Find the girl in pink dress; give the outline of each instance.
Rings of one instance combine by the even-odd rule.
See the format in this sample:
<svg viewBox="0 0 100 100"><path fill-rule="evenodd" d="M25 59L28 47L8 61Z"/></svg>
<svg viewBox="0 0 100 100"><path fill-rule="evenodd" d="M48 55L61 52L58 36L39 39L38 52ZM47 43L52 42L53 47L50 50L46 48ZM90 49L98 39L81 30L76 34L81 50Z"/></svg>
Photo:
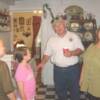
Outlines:
<svg viewBox="0 0 100 100"><path fill-rule="evenodd" d="M19 62L18 67L15 74L15 78L17 83L19 95L20 95L21 100L34 100L35 98L35 92L36 86L35 77L34 77L32 69L29 63L28 63L31 58L31 55L29 51L26 47L20 47L16 49L14 54L15 60L17 60Z"/></svg>

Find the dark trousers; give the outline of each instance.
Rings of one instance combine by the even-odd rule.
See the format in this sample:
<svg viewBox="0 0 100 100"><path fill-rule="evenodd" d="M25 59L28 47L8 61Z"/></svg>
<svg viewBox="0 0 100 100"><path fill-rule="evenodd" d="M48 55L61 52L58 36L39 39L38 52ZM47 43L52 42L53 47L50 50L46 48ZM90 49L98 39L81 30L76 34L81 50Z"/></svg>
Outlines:
<svg viewBox="0 0 100 100"><path fill-rule="evenodd" d="M67 100L67 92L69 88L71 99L72 100L80 100L80 96L79 85L80 69L80 68L79 64L75 64L75 65L64 68L54 65L54 81L56 92L58 96L58 100Z"/></svg>

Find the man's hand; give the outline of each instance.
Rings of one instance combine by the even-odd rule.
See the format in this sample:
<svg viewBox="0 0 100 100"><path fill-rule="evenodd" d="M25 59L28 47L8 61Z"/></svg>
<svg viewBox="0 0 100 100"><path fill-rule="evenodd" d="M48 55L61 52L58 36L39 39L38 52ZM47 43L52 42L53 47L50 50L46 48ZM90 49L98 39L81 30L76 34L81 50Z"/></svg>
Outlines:
<svg viewBox="0 0 100 100"><path fill-rule="evenodd" d="M75 56L79 56L83 51L79 48L75 49L77 50L71 51L68 49L63 49L63 52L64 56L68 57Z"/></svg>
<svg viewBox="0 0 100 100"><path fill-rule="evenodd" d="M38 70L43 68L43 66L44 66L42 62L38 64L37 67Z"/></svg>
<svg viewBox="0 0 100 100"><path fill-rule="evenodd" d="M63 53L65 57L71 57L72 56L72 52L68 49L63 49Z"/></svg>
<svg viewBox="0 0 100 100"><path fill-rule="evenodd" d="M43 55L43 57L41 61L37 66L37 69L41 69L46 63L49 59L50 57L47 55Z"/></svg>

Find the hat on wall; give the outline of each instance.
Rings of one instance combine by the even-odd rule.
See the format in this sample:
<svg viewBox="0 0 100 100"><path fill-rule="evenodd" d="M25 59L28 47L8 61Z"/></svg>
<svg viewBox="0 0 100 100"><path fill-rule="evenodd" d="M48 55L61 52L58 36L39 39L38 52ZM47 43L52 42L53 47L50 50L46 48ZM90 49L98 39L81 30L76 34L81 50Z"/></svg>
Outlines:
<svg viewBox="0 0 100 100"><path fill-rule="evenodd" d="M67 16L65 15L58 15L51 20L51 24L54 24L60 21L66 21L67 20Z"/></svg>

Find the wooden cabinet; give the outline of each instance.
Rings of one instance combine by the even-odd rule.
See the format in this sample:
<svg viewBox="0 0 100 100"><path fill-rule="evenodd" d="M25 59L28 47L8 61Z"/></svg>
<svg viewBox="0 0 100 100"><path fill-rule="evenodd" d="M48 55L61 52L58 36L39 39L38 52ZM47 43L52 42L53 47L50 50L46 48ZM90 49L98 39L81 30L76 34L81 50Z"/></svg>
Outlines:
<svg viewBox="0 0 100 100"><path fill-rule="evenodd" d="M67 26L68 30L69 30L76 33L81 39L86 49L89 45L91 45L89 44L95 41L95 34L97 26L96 24L96 20L93 14L89 13L85 13L87 14L85 15L83 8L80 7L76 5L71 5L73 6L68 6L70 7L66 8L64 12L66 13L68 20L68 25Z"/></svg>
<svg viewBox="0 0 100 100"><path fill-rule="evenodd" d="M81 39L86 49L90 44L91 43L95 41L95 34L97 26L96 25L96 20L92 18L86 19L82 18L81 20L81 18L77 16L78 17L74 16L69 22L69 26L68 29L73 32L75 32L78 36L79 34L79 36Z"/></svg>

